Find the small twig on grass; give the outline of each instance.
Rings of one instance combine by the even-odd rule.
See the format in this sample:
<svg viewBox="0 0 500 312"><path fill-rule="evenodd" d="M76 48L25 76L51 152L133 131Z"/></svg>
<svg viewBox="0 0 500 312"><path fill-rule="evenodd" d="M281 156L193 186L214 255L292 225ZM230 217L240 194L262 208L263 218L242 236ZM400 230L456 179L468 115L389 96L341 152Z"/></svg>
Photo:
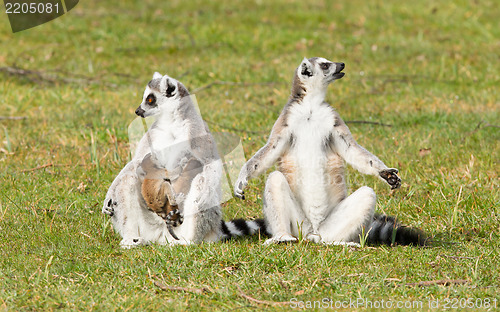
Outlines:
<svg viewBox="0 0 500 312"><path fill-rule="evenodd" d="M47 163L49 164L42 165L34 168L21 170L21 173L34 171L39 170L45 168L54 166L53 163Z"/></svg>
<svg viewBox="0 0 500 312"><path fill-rule="evenodd" d="M184 28L190 40L190 42L193 48L194 47L196 46L196 42L194 38L191 33L188 25L184 25Z"/></svg>
<svg viewBox="0 0 500 312"><path fill-rule="evenodd" d="M29 117L23 116L0 116L0 120L23 120L28 118Z"/></svg>
<svg viewBox="0 0 500 312"><path fill-rule="evenodd" d="M10 75L24 77L31 81L36 83L39 82L44 81L52 83L56 82L53 79L45 77L42 76L41 72L36 71L32 70L23 69L16 66L6 66L4 67L0 67L0 72L4 72Z"/></svg>
<svg viewBox="0 0 500 312"><path fill-rule="evenodd" d="M489 123L484 120L481 120L477 125L473 131L469 132L464 136L463 140L465 140L465 138L470 136L474 134L482 128L492 127L495 128L500 128L500 126L498 125L493 125Z"/></svg>
<svg viewBox="0 0 500 312"><path fill-rule="evenodd" d="M387 127L391 127L394 125L388 124L384 124L384 123L368 121L360 120L353 120L351 121L345 121L346 124L365 124L378 125Z"/></svg>
<svg viewBox="0 0 500 312"><path fill-rule="evenodd" d="M34 83L40 84L45 83L52 84L61 83L65 83L88 84L99 84L106 85L112 87L116 87L116 84L109 83L105 81L99 80L95 78L89 77L82 75L73 74L68 77L63 77L59 74L56 74L54 70L52 73L41 71L21 68L14 65L10 66L0 67L0 72L4 72L10 75L18 77L23 77Z"/></svg>
<svg viewBox="0 0 500 312"><path fill-rule="evenodd" d="M16 208L21 209L21 207L15 202L6 194L0 193L1 194L7 198L15 207L16 205Z"/></svg>
<svg viewBox="0 0 500 312"><path fill-rule="evenodd" d="M281 306L290 305L290 302L278 302L263 300L256 299L244 293L240 287L238 286L240 285L236 285L240 294L240 296L250 301L260 304L275 306Z"/></svg>
<svg viewBox="0 0 500 312"><path fill-rule="evenodd" d="M423 281L415 283L407 283L406 286L430 286L437 285L450 286L456 284L465 284L469 282L466 280L450 280L446 279L448 280L439 280L427 281Z"/></svg>
<svg viewBox="0 0 500 312"><path fill-rule="evenodd" d="M259 82L255 83L241 82L221 81L217 81L210 83L195 89L191 93L194 94L206 89L208 89L214 86L220 85L239 86L251 86L258 85L269 86L274 85L279 83L281 82Z"/></svg>
<svg viewBox="0 0 500 312"><path fill-rule="evenodd" d="M172 291L187 292L197 294L201 294L210 292L209 288L204 287L200 288L188 288L176 286L170 286L166 285L160 281L156 280L154 280L154 284L162 290L166 291L168 290Z"/></svg>
<svg viewBox="0 0 500 312"><path fill-rule="evenodd" d="M210 124L214 125L223 129L229 130L235 132L243 132L251 134L266 134L269 132L267 131L256 131L246 130L239 128L230 127L219 124L204 118L204 121Z"/></svg>
<svg viewBox="0 0 500 312"><path fill-rule="evenodd" d="M442 255L441 256L453 259L453 260L460 259L477 260L477 257L472 257L458 256Z"/></svg>

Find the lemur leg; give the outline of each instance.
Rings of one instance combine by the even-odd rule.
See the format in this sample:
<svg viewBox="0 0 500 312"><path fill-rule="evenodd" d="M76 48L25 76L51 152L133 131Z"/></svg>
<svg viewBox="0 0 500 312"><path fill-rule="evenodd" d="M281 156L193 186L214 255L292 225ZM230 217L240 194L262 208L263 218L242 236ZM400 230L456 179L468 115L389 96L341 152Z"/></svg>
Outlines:
<svg viewBox="0 0 500 312"><path fill-rule="evenodd" d="M284 175L278 171L274 171L269 176L266 182L264 194L264 215L269 228L268 230L272 233L272 237L264 242L267 244L285 242L295 242L299 234L299 228L306 219L300 208Z"/></svg>
<svg viewBox="0 0 500 312"><path fill-rule="evenodd" d="M154 213L148 211L142 199L141 188L141 182L136 173L136 163L131 162L126 165L113 182L107 194L103 209L104 213L111 215L112 222L116 230L123 238L120 244L121 247L128 248L146 244L150 241L150 238L146 238L142 232L147 231L151 232L148 227L144 229L145 219L149 213L154 217Z"/></svg>
<svg viewBox="0 0 500 312"><path fill-rule="evenodd" d="M198 216L199 208L196 202L197 197L199 196L197 187L200 183L200 179L202 178L202 174L198 174L193 180L189 191L184 201L181 205L181 209L184 220L182 224L178 226L173 229L179 238L179 240L171 241L170 244L174 245L179 244L183 245L187 245L191 244L195 242L196 236L195 226L198 221Z"/></svg>
<svg viewBox="0 0 500 312"><path fill-rule="evenodd" d="M365 229L365 235L373 218L376 202L376 196L374 190L364 185L342 201L333 209L331 213L320 226L319 231L323 243L333 244L355 242L359 242L359 237L363 226Z"/></svg>
<svg viewBox="0 0 500 312"><path fill-rule="evenodd" d="M186 197L183 207L183 212L184 220L183 224L174 229L180 240L172 242L174 244L184 244L199 243L203 241L216 241L220 236L220 223L221 219L220 198L220 178L222 171L222 162L218 160L204 166L203 171L192 180L190 190Z"/></svg>
<svg viewBox="0 0 500 312"><path fill-rule="evenodd" d="M138 178L133 172L118 176L119 180L118 180L112 196L112 200L114 204L114 214L112 217L112 222L117 230L123 238L120 244L121 247L128 248L146 244L146 240L140 235L140 219L142 219L140 202L141 196Z"/></svg>

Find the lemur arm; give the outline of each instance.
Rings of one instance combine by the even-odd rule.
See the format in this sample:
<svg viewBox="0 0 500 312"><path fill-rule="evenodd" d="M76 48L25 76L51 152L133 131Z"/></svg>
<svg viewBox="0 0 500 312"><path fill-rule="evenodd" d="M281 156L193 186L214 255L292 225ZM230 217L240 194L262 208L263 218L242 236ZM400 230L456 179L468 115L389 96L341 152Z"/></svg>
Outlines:
<svg viewBox="0 0 500 312"><path fill-rule="evenodd" d="M333 137L333 150L341 156L346 162L357 170L362 173L376 176L382 179L390 185L392 189L399 188L401 184L401 179L397 176L398 170L394 168L389 168L377 157L358 144L353 137L348 127L338 114L335 115L335 123L332 135Z"/></svg>
<svg viewBox="0 0 500 312"><path fill-rule="evenodd" d="M284 114L282 113L277 120L274 125L267 142L252 158L247 161L240 171L239 177L234 186L235 195L239 198L245 199L243 189L248 185L248 180L259 176L272 166L284 152L288 146L290 141L290 134L287 127Z"/></svg>

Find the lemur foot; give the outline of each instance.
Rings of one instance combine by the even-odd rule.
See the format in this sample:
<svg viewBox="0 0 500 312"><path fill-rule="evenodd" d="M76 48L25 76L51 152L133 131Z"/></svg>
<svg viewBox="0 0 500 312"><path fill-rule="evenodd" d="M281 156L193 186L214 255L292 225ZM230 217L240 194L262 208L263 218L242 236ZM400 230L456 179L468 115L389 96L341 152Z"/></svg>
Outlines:
<svg viewBox="0 0 500 312"><path fill-rule="evenodd" d="M113 199L109 199L104 207L103 206L102 212L103 214L107 214L108 215L111 217L114 215L114 208L117 204L117 202L112 200Z"/></svg>
<svg viewBox="0 0 500 312"><path fill-rule="evenodd" d="M125 249L128 249L143 245L147 245L148 244L144 239L140 237L135 237L137 238L130 238L124 239L120 242L120 246Z"/></svg>
<svg viewBox="0 0 500 312"><path fill-rule="evenodd" d="M391 186L391 189L395 189L400 187L401 185L401 180L397 174L398 173L398 169L393 168L390 168L379 171L379 175Z"/></svg>
<svg viewBox="0 0 500 312"><path fill-rule="evenodd" d="M281 243L294 243L298 242L298 239L288 234L282 234L284 235L274 236L272 238L268 239L264 242L264 245L278 244Z"/></svg>
<svg viewBox="0 0 500 312"><path fill-rule="evenodd" d="M337 245L349 247L356 247L361 248L361 245L359 243L351 242L341 242L335 241L337 242L333 242L332 245L336 245L337 247Z"/></svg>
<svg viewBox="0 0 500 312"><path fill-rule="evenodd" d="M315 233L310 233L306 236L306 240L317 244L321 242L322 240L321 236L319 234Z"/></svg>
<svg viewBox="0 0 500 312"><path fill-rule="evenodd" d="M173 240L168 242L168 245L171 246L176 246L181 245L185 246L195 244L193 241L187 241L184 239L180 240Z"/></svg>

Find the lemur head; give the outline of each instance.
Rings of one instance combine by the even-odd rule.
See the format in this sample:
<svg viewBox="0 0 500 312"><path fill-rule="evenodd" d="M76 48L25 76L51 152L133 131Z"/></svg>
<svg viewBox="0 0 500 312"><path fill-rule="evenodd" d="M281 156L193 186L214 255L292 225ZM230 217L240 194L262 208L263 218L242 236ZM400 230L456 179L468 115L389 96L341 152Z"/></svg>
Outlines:
<svg viewBox="0 0 500 312"><path fill-rule="evenodd" d="M139 116L144 118L150 116L156 115L162 111L169 110L174 110L179 107L182 98L189 95L187 89L178 81L166 75L162 76L159 72L155 72L151 80L146 87L144 93L142 102L135 112Z"/></svg>
<svg viewBox="0 0 500 312"><path fill-rule="evenodd" d="M331 83L337 79L341 79L344 75L342 71L345 67L345 63L332 62L324 58L318 57L308 58L304 58L296 72L296 78L306 92L314 89L323 90Z"/></svg>

